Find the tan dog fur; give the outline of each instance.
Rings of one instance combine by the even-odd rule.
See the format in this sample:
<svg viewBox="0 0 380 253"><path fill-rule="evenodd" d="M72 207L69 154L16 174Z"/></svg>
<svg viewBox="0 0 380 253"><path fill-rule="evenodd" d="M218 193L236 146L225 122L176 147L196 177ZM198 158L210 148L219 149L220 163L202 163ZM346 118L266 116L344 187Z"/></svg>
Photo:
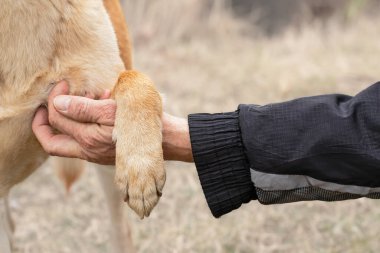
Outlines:
<svg viewBox="0 0 380 253"><path fill-rule="evenodd" d="M44 162L47 156L32 133L31 124L34 113L41 104L46 103L49 92L56 81L64 79L70 82L70 93L76 95L92 94L100 96L105 89L111 89L116 84L112 94L116 101L117 107L114 137L116 143L116 184L126 195L127 202L140 217L148 216L159 199L165 180L161 141L161 118L162 112L160 96L149 79L136 71L127 71L118 76L126 68L131 68L130 46L125 23L120 20L122 16L119 3L115 0L68 0L47 0L25 1L2 0L0 11L0 189L0 198L6 196L11 187L23 180ZM105 7L110 12L114 29Z"/></svg>

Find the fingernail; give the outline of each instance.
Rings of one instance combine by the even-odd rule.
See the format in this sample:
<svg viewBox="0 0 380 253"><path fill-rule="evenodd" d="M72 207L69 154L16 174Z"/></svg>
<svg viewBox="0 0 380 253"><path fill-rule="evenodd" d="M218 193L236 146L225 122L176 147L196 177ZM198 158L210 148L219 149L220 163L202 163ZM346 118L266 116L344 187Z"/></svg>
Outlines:
<svg viewBox="0 0 380 253"><path fill-rule="evenodd" d="M71 100L71 98L67 96L57 96L54 100L54 105L57 110L62 111L68 111L68 108L70 104Z"/></svg>

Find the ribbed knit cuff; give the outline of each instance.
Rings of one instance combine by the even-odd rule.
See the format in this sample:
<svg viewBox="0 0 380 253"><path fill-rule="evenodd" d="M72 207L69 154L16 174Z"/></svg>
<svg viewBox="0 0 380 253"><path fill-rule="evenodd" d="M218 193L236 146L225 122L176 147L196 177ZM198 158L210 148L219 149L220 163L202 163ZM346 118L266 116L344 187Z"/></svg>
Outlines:
<svg viewBox="0 0 380 253"><path fill-rule="evenodd" d="M217 218L229 212L238 208L243 204L257 198L251 178L248 161L244 153L239 124L239 115L237 111L236 112L213 114L193 114L188 116L193 155L202 187L209 207L213 215Z"/></svg>

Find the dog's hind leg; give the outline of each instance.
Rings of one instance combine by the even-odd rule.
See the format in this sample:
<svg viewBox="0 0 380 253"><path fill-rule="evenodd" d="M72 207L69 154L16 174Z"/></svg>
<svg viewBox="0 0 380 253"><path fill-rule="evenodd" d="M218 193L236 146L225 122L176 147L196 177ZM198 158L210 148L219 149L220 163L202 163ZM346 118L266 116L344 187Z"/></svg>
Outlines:
<svg viewBox="0 0 380 253"><path fill-rule="evenodd" d="M11 253L11 239L10 241L11 235L11 229L10 224L8 219L7 202L6 198L1 198L0 201L1 201L0 206L0 252L3 253Z"/></svg>
<svg viewBox="0 0 380 253"><path fill-rule="evenodd" d="M131 231L124 208L123 197L120 192L116 187L114 182L114 178L115 170L114 166L108 166L94 165L97 169L99 179L105 194L105 198L107 202L110 216L111 224L111 237L112 253L135 253L136 251L133 245L131 235Z"/></svg>
<svg viewBox="0 0 380 253"><path fill-rule="evenodd" d="M15 231L15 226L11 213L9 201L9 195L6 195L4 199L4 205L5 213L6 225L8 233L12 236L10 237L13 238L13 235Z"/></svg>

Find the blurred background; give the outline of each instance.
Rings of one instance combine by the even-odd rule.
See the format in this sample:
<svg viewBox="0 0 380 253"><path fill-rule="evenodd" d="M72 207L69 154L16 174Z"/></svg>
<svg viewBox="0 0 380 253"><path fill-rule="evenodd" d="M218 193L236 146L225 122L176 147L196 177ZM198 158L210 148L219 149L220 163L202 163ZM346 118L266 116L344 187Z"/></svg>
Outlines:
<svg viewBox="0 0 380 253"><path fill-rule="evenodd" d="M240 103L262 104L283 101L297 97L331 93L354 94L379 80L380 22L378 15L380 1L357 0L139 0L124 0L123 4L133 39L135 68L150 75L166 98L165 111L178 116L199 112L226 112L235 110ZM252 202L218 220L213 218L207 206L193 165L171 162L166 164L168 177L163 197L149 219L141 221L127 208L133 230L132 235L139 252L165 253L170 252L230 253L309 252L378 252L380 248L380 202L364 199L335 203L309 202L281 205L265 206ZM75 186L71 195L67 198L63 188L48 164L12 191L11 207L18 227L15 234L16 252L47 253L107 252L108 236L108 219L103 195L94 171L88 170Z"/></svg>

